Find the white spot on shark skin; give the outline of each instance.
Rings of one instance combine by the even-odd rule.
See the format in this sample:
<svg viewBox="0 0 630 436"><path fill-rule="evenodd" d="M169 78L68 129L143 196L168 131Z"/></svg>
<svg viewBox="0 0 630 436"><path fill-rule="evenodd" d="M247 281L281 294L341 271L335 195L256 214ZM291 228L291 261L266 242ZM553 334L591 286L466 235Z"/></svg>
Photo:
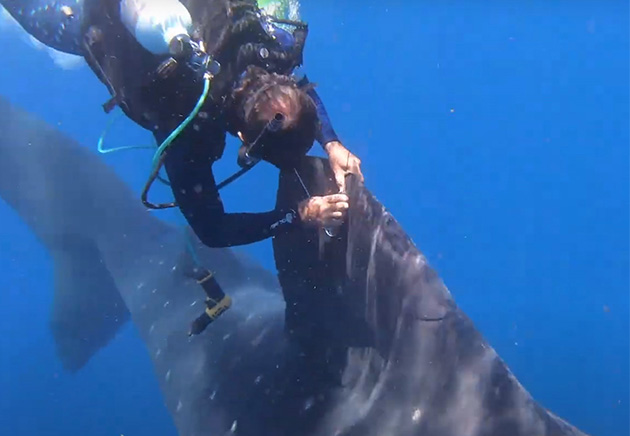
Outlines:
<svg viewBox="0 0 630 436"><path fill-rule="evenodd" d="M163 306L165 309L168 305L169 307L170 301L166 301L163 305Z"/></svg>
<svg viewBox="0 0 630 436"><path fill-rule="evenodd" d="M157 292L157 288L155 289L154 289L151 291L153 295L154 294Z"/></svg>
<svg viewBox="0 0 630 436"><path fill-rule="evenodd" d="M230 431L230 432L235 433L237 428L237 420L235 420L232 425Z"/></svg>
<svg viewBox="0 0 630 436"><path fill-rule="evenodd" d="M176 408L176 412L180 412L183 407L182 401L180 400L179 400L177 405Z"/></svg>
<svg viewBox="0 0 630 436"><path fill-rule="evenodd" d="M162 266L162 264L163 266L165 262L164 261L164 260L160 260L158 263L158 265Z"/></svg>
<svg viewBox="0 0 630 436"><path fill-rule="evenodd" d="M167 381L167 383L170 379L171 374L171 370L169 369L166 373L165 377L165 381Z"/></svg>
<svg viewBox="0 0 630 436"><path fill-rule="evenodd" d="M173 272L176 271L177 267L177 265L174 265L171 269Z"/></svg>
<svg viewBox="0 0 630 436"><path fill-rule="evenodd" d="M152 333L153 332L155 328L155 324L151 324L150 328L149 329L149 333Z"/></svg>
<svg viewBox="0 0 630 436"><path fill-rule="evenodd" d="M315 401L313 397L309 397L305 402L303 409L305 411L309 410L314 404Z"/></svg>
<svg viewBox="0 0 630 436"><path fill-rule="evenodd" d="M261 381L263 377L261 376L263 375L258 375L260 376L257 376L254 382L254 384L258 385Z"/></svg>
<svg viewBox="0 0 630 436"><path fill-rule="evenodd" d="M196 306L195 305L199 302L197 300L193 301L190 305L190 307Z"/></svg>
<svg viewBox="0 0 630 436"><path fill-rule="evenodd" d="M484 381L490 377L491 364L495 358L495 353L487 351L468 367L458 372L455 382L455 392L453 393L454 403L449 407L447 419L453 422L453 434L477 434L482 423L482 403L478 400L482 394L482 385ZM533 431L532 434L540 434L545 432L539 432Z"/></svg>
<svg viewBox="0 0 630 436"><path fill-rule="evenodd" d="M418 422L419 422L422 417L422 411L420 408L416 408L413 413L412 416L412 421L417 423Z"/></svg>
<svg viewBox="0 0 630 436"><path fill-rule="evenodd" d="M217 392L216 388L211 394L209 398L211 399L209 400L214 400L216 396Z"/></svg>
<svg viewBox="0 0 630 436"><path fill-rule="evenodd" d="M146 284L143 282L139 283L137 286L137 290L139 290Z"/></svg>
<svg viewBox="0 0 630 436"><path fill-rule="evenodd" d="M269 329L268 327L267 327L263 329L257 337L252 340L251 344L253 347L257 347L262 341L266 334L268 333Z"/></svg>
<svg viewBox="0 0 630 436"><path fill-rule="evenodd" d="M229 334L224 335L223 338L224 341L230 338L231 334L227 333Z"/></svg>

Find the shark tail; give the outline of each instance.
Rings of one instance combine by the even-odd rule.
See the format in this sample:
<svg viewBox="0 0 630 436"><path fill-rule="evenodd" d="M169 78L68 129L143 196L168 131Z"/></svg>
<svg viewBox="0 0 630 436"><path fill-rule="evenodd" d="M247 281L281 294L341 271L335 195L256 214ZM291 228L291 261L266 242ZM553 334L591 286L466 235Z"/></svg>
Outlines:
<svg viewBox="0 0 630 436"><path fill-rule="evenodd" d="M105 346L113 339L120 328L130 317L129 311L121 297L114 281L103 260L100 252L93 241L75 236L64 236L51 253L54 261L54 298L50 323L58 355L65 369L74 373L82 368L99 349Z"/></svg>

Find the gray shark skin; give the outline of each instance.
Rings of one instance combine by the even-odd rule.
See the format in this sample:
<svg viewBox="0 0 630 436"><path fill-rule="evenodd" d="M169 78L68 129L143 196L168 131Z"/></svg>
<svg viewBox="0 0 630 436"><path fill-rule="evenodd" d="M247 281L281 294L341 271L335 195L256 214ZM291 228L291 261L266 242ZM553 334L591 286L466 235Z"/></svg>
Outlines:
<svg viewBox="0 0 630 436"><path fill-rule="evenodd" d="M305 231L274 240L276 260L282 281L289 272L303 278L301 287L313 289L312 295L291 295L292 289L284 289L285 297L301 309L305 319L296 324L312 322L311 333L321 333L298 347L284 332L285 306L275 278L230 250L208 249L193 239L201 263L216 271L219 281L234 300L233 307L198 337L188 338L188 325L202 310L203 292L187 274L192 264L182 231L164 224L145 211L138 200L97 156L51 127L0 99L0 196L15 209L49 250L57 268L53 329L61 357L68 368L77 370L110 339L129 315L147 346L168 408L180 435L313 436L515 436L585 435L535 402L455 303L446 287L390 213L360 184L350 177L347 184L352 207L342 235L328 242ZM320 159L306 159L299 171L312 194L330 189L330 177ZM333 251L342 265L327 279L310 272ZM279 198L301 195L286 173L281 174ZM300 249L302 258L293 255L293 249Z"/></svg>
<svg viewBox="0 0 630 436"><path fill-rule="evenodd" d="M244 325L256 337L273 327L258 325L271 311L278 330L282 329L282 300L275 277L244 256L227 249L209 249L189 234L201 263L215 272L218 280L234 300L234 307L212 326L213 335L188 339L190 322L203 311L204 293L188 273L193 264L186 248L187 239L181 229L165 224L145 210L138 198L95 153L0 96L0 197L14 209L48 250L55 265L54 302L50 323L60 359L68 370L75 371L83 367L90 357L113 338L119 327L131 317L152 358L165 400L180 433L186 435L194 434L199 414L209 418L212 413L195 406L195 398L214 388L212 381L214 360L223 350L211 342L218 337L222 345L229 346L228 332L236 337Z"/></svg>
<svg viewBox="0 0 630 436"><path fill-rule="evenodd" d="M317 306L317 301L330 300L331 307L320 309L334 314L330 317L314 316L313 323L330 344L335 342L345 355L340 388L334 388L325 411L317 420L315 435L372 436L386 435L407 436L502 436L585 435L580 431L538 404L523 387L465 314L458 308L448 289L396 220L374 196L352 176L347 179L350 208L346 234L327 243L333 246L323 250L315 234L289 236L291 244L276 243L276 258L279 271L290 264L293 271L280 275L281 283L295 283L291 277L307 277L302 291L324 284L325 290L312 300L288 295L286 299L308 307ZM311 195L323 195L334 191L335 182L327 166L320 160L307 158L298 172ZM315 259L323 253L345 266L345 271L333 270L334 283L321 279L321 272L312 274L324 261ZM299 198L299 185L286 173L280 183L280 197ZM298 265L295 258L277 251L291 251L289 245L297 246L301 257L310 257L308 264ZM309 318L307 309L299 311L302 318Z"/></svg>
<svg viewBox="0 0 630 436"><path fill-rule="evenodd" d="M356 186L349 188L352 200L347 268L350 279L345 291L355 310L360 311L369 327L373 340L373 348L351 351L350 366L358 370L346 373L351 380L338 400L344 405L336 409L325 427L331 430L342 422L353 423L344 434L349 435L521 435L580 435L584 434L536 403L474 326L470 319L457 307L450 293L440 278L393 217L365 188Z"/></svg>
<svg viewBox="0 0 630 436"><path fill-rule="evenodd" d="M32 36L44 44L55 49L69 54L78 55L83 55L80 34L80 29L83 12L83 0L66 0L62 2L53 0L2 0L0 3L19 24Z"/></svg>

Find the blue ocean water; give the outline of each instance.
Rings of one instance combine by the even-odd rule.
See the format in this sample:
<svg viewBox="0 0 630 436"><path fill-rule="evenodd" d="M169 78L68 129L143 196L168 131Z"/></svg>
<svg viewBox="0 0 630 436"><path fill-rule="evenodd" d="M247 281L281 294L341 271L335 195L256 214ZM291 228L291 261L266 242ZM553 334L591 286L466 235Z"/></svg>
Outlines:
<svg viewBox="0 0 630 436"><path fill-rule="evenodd" d="M306 52L306 71L324 100L336 128L346 145L362 159L367 185L394 214L437 269L459 303L537 401L592 435L621 436L630 434L629 393L629 121L628 3L619 0L567 2L389 1L339 2L302 0L303 16L312 26ZM173 435L177 434L162 401L148 356L131 323L77 375L62 372L48 328L53 272L48 254L9 207L0 202L0 266L3 288L0 294L0 427L2 435ZM0 94L43 118L93 149L107 119L100 106L109 96L87 67L63 71L41 50L36 50L12 27L3 25ZM223 193L224 201L229 210L268 210L275 199L275 172L269 168L259 168ZM151 154L141 151L103 156L138 193L145 180ZM119 122L108 140L115 145L150 144L150 135L126 121ZM245 248L265 265L274 268L268 241ZM229 149L219 171L226 175L234 169L235 147ZM183 224L176 212L164 212L162 217Z"/></svg>

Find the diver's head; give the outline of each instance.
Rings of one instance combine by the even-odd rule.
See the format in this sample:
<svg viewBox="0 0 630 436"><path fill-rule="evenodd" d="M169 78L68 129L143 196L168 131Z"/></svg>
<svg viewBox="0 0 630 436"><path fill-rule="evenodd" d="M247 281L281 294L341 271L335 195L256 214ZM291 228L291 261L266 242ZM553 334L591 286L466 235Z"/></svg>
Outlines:
<svg viewBox="0 0 630 436"><path fill-rule="evenodd" d="M295 80L287 76L269 73L259 67L249 67L245 74L240 87L234 90L232 97L231 130L247 144L253 143L274 119L278 121L278 130L266 132L260 157L280 168L290 167L312 147L319 124L316 106L305 90L297 86Z"/></svg>

